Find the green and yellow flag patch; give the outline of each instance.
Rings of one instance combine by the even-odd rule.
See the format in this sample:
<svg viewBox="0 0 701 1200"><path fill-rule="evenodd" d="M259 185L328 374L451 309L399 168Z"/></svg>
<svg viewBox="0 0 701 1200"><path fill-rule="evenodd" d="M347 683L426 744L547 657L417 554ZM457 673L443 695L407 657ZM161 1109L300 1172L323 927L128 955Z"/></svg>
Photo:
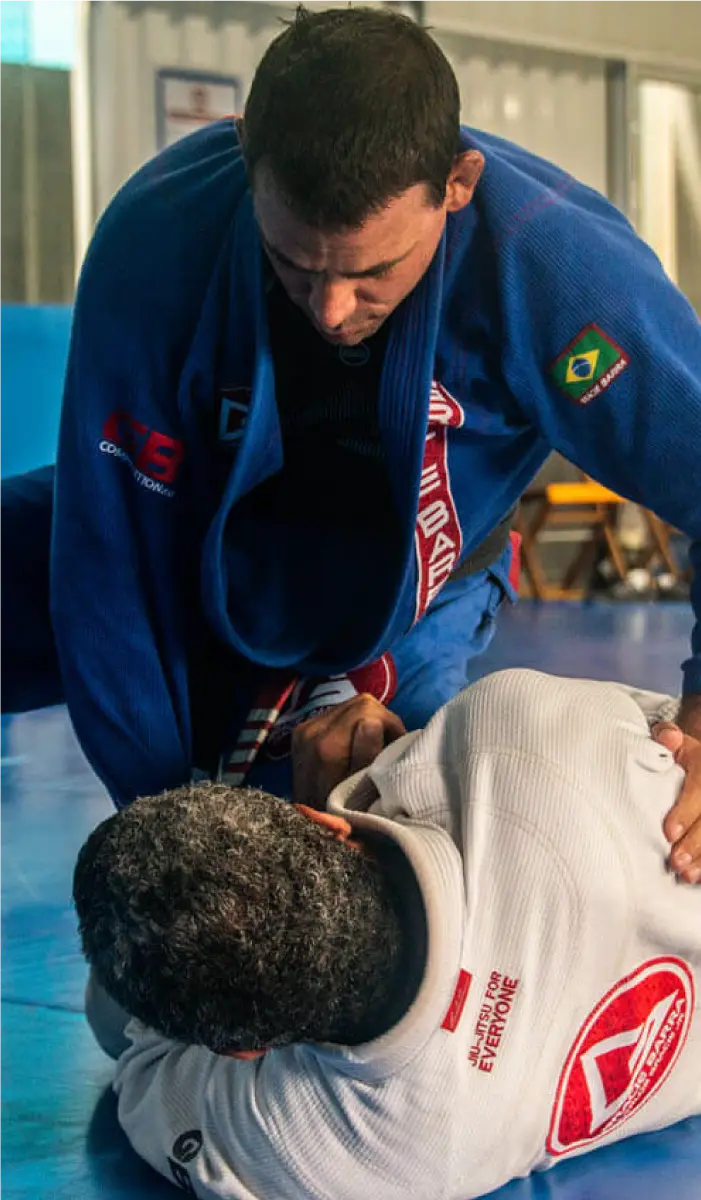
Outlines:
<svg viewBox="0 0 701 1200"><path fill-rule="evenodd" d="M625 352L618 346L595 324L591 324L581 331L549 367L548 372L556 386L571 400L581 406L586 405L607 389L629 364L629 359Z"/></svg>

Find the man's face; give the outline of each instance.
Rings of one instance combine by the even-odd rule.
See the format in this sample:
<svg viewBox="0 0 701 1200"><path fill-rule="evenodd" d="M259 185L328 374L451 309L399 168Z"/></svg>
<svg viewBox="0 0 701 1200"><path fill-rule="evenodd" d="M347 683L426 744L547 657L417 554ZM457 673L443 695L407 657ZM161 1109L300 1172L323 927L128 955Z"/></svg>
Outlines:
<svg viewBox="0 0 701 1200"><path fill-rule="evenodd" d="M266 252L290 299L302 309L321 336L330 343L352 346L372 336L400 303L413 290L427 270L439 244L446 220L447 206L433 207L424 184L414 185L367 219L360 229L327 234L304 224L285 205L268 170L261 168L256 174L254 193L255 209Z"/></svg>

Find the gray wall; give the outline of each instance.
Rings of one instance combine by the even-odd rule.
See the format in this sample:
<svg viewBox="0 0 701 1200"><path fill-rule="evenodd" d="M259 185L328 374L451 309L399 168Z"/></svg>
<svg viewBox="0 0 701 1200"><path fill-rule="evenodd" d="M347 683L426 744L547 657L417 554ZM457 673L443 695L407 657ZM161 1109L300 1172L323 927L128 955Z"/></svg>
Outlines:
<svg viewBox="0 0 701 1200"><path fill-rule="evenodd" d="M470 0L461 3L453 0L430 0L425 5L425 21L438 29L454 28L468 33L584 54L594 54L604 58L643 62L697 71L701 63L701 4L674 0L608 0L571 0L557 3L540 0Z"/></svg>
<svg viewBox="0 0 701 1200"><path fill-rule="evenodd" d="M605 60L624 55L624 49L642 45L640 25L629 17L634 5L652 6L652 0L596 0L568 22L566 0L541 0L537 7L523 0L489 0L427 0L426 18L460 73L467 122L505 134L559 161L596 187L606 186L600 169L603 122ZM91 6L89 45L95 209L99 213L125 179L156 151L156 73L165 66L238 76L244 97L259 58L295 6L290 0L96 0ZM624 11L628 42L614 44L600 36L597 58L586 58L581 41L581 28L597 31L598 9ZM502 120L504 113L483 116L484 100L506 86L519 89L523 103L521 120ZM489 15L492 40L475 43L473 36ZM669 0L664 24L677 28L672 10L688 4L687 0ZM659 43L656 26L648 30L646 52L654 59ZM558 41L568 48L568 55L549 53L546 47ZM322 8L342 0L306 0L311 8ZM561 19L558 38L553 37L552 13ZM372 7L382 7L382 0L363 0ZM688 50L693 38L678 39ZM479 77L482 90L470 82ZM701 30L698 60L701 69ZM511 47L500 40L509 36Z"/></svg>
<svg viewBox="0 0 701 1200"><path fill-rule="evenodd" d="M157 151L156 76L160 69L175 68L233 77L239 82L240 104L247 95L255 68L270 42L283 28L281 20L290 20L294 14L293 4L219 0L213 3L202 0L180 0L176 2L138 2L134 0L93 0L88 9L86 46L88 60L86 65L90 99L90 175L92 190L89 206L93 220L97 218L120 185ZM334 7L327 3L311 3L312 8Z"/></svg>
<svg viewBox="0 0 701 1200"><path fill-rule="evenodd" d="M609 61L654 64L659 72L682 68L701 77L701 3L649 2L533 2L425 2L423 16L460 74L466 123L503 134L560 163L593 186L608 191L601 161L607 154L627 181L628 150L607 145L605 79ZM93 223L119 186L156 150L156 75L162 68L181 68L237 77L242 99L247 93L254 69L268 44L295 9L292 3L182 1L178 3L95 0L87 8L85 71L91 106L86 139L92 151L79 176L85 179L85 219L78 234L79 252L83 251ZM614 200L627 205L627 185L615 187ZM330 7L330 0L307 0L313 9ZM634 137L635 117L631 110L626 121Z"/></svg>
<svg viewBox="0 0 701 1200"><path fill-rule="evenodd" d="M584 183L604 193L608 190L608 136L606 64L603 60L436 30L432 32L455 70L461 93L461 115L463 123L508 139L568 170Z"/></svg>

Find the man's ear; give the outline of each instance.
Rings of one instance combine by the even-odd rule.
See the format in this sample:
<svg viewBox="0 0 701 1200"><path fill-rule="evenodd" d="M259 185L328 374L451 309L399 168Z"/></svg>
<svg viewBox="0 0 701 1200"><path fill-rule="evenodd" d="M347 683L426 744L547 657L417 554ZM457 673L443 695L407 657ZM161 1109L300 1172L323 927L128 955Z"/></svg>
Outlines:
<svg viewBox="0 0 701 1200"><path fill-rule="evenodd" d="M455 158L446 184L445 207L447 212L456 212L465 207L471 202L477 185L484 169L485 162L484 157L478 150L467 150Z"/></svg>
<svg viewBox="0 0 701 1200"><path fill-rule="evenodd" d="M360 841L351 837L352 829L350 823L340 816L299 804L293 805L303 816L327 829L333 836L334 840L344 842L350 849L366 853Z"/></svg>
<svg viewBox="0 0 701 1200"><path fill-rule="evenodd" d="M352 831L350 823L340 816L323 811L318 810L302 804L293 805L300 813L313 822L323 826L333 833L338 840L344 840L348 838Z"/></svg>

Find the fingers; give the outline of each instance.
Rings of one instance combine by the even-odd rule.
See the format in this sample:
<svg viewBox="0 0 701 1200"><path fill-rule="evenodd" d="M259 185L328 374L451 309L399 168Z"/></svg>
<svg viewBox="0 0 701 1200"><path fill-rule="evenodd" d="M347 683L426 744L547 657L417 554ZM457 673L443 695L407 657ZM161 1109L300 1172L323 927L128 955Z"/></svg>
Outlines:
<svg viewBox="0 0 701 1200"><path fill-rule="evenodd" d="M406 727L400 718L389 710L385 710L385 719L384 723L385 737L385 745L388 745L402 737L407 733Z"/></svg>
<svg viewBox="0 0 701 1200"><path fill-rule="evenodd" d="M675 755L682 749L684 741L684 735L678 726L670 722L660 722L653 727L651 731L653 739Z"/></svg>
<svg viewBox="0 0 701 1200"><path fill-rule="evenodd" d="M369 695L359 695L300 725L294 733L292 741L293 792L296 802L319 808L325 806L328 796L335 786L351 774L369 765L388 743L403 735L406 731L400 719Z"/></svg>
<svg viewBox="0 0 701 1200"><path fill-rule="evenodd" d="M358 722L353 733L351 746L350 763L350 772L354 773L370 765L378 756L384 747L384 730L382 722L376 718L367 718Z"/></svg>
<svg viewBox="0 0 701 1200"><path fill-rule="evenodd" d="M687 883L694 884L701 882L701 819L698 819L685 836L675 845L670 859L670 863L674 871Z"/></svg>
<svg viewBox="0 0 701 1200"><path fill-rule="evenodd" d="M680 799L670 812L664 822L664 834L673 845L670 857L670 866L688 883L698 883L701 879L701 819L698 798L700 789L698 781L696 789L690 796L686 796L687 788L682 794Z"/></svg>
<svg viewBox="0 0 701 1200"><path fill-rule="evenodd" d="M664 834L672 845L670 856L670 867L686 882L694 884L701 882L701 745L698 740L686 734L675 724L663 721L652 729L652 737L674 755L675 760L686 772L685 783L679 798L664 820L663 827Z"/></svg>
<svg viewBox="0 0 701 1200"><path fill-rule="evenodd" d="M318 808L324 807L329 794L350 772L350 739L344 730L317 724L320 718L301 724L292 736L293 795L296 802Z"/></svg>
<svg viewBox="0 0 701 1200"><path fill-rule="evenodd" d="M694 812L690 804L684 801L683 791L676 804L667 814L663 823L663 831L666 839L671 842L673 849L678 850L677 857L686 851L688 847L682 847L681 843L688 831L694 823ZM675 863L675 852L672 851L671 863Z"/></svg>

